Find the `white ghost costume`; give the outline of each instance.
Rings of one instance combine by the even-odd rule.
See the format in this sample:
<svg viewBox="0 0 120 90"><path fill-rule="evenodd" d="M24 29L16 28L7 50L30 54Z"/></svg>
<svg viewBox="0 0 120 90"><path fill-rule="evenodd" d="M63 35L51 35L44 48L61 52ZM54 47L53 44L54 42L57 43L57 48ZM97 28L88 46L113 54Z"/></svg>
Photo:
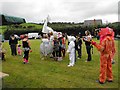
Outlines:
<svg viewBox="0 0 120 90"><path fill-rule="evenodd" d="M68 36L68 41L71 43L69 43L67 52L69 53L69 59L70 61L68 67L73 66L74 66L75 62L75 42L73 42L77 39L73 36Z"/></svg>
<svg viewBox="0 0 120 90"><path fill-rule="evenodd" d="M51 54L53 51L52 45L51 45L49 40L47 38L43 38L45 39L42 39L42 42L40 46L40 50L43 55L46 56L49 54Z"/></svg>

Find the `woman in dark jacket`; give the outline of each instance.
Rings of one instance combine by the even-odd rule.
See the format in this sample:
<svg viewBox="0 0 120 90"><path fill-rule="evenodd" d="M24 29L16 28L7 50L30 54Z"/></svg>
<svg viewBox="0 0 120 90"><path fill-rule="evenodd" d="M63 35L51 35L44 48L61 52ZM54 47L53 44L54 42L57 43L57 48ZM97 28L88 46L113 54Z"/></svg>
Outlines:
<svg viewBox="0 0 120 90"><path fill-rule="evenodd" d="M88 54L88 58L87 58L86 62L91 61L92 57L91 56L91 50L92 46L91 48L91 42L90 42L92 39L92 35L91 37L90 31L86 30L88 31L85 31L86 36L83 38L84 43L85 42L87 54Z"/></svg>
<svg viewBox="0 0 120 90"><path fill-rule="evenodd" d="M17 48L18 41L14 35L15 34L11 35L9 39L9 43L11 50L11 55L14 55L12 56L17 55L16 46Z"/></svg>

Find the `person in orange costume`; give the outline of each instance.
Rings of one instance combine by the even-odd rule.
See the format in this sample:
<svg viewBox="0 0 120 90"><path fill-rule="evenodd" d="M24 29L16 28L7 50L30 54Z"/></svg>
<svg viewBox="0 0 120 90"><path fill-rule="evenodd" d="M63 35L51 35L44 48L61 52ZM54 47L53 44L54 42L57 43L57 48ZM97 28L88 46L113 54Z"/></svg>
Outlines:
<svg viewBox="0 0 120 90"><path fill-rule="evenodd" d="M114 81L113 80L112 69L112 65L111 61L112 61L114 55L113 55L115 52L115 48L114 41L112 36L113 32L113 30L111 30L111 29L107 27L108 28L101 28L99 33L100 37L100 44L98 44L92 40L91 44L95 46L98 50L99 52L100 50L100 71L99 82L100 84L104 84L106 80L106 76L107 77L107 81L110 82Z"/></svg>
<svg viewBox="0 0 120 90"><path fill-rule="evenodd" d="M108 35L114 40L114 33L113 29L112 29L108 27L107 26L105 31L104 29L102 35L100 35L100 44L106 35L107 33L108 31L111 35ZM115 48L113 48L112 53L111 59L112 59L111 63L114 64L115 63L114 56L116 51ZM115 46L115 42L113 44L113 46ZM109 31L110 31L111 32L109 32ZM100 34L100 33L99 32L99 34Z"/></svg>

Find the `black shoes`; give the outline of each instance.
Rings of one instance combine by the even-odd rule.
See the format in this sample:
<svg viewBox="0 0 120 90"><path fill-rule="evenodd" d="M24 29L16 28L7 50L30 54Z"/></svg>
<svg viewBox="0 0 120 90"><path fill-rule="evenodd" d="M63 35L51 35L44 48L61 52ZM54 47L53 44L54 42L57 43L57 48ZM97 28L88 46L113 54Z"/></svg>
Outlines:
<svg viewBox="0 0 120 90"><path fill-rule="evenodd" d="M109 82L113 82L113 80L106 80Z"/></svg>
<svg viewBox="0 0 120 90"><path fill-rule="evenodd" d="M100 84L104 84L106 82L101 82L98 80L95 81L98 82ZM113 80L107 80L107 82L113 82Z"/></svg>
<svg viewBox="0 0 120 90"><path fill-rule="evenodd" d="M115 64L115 60L112 60L112 64Z"/></svg>

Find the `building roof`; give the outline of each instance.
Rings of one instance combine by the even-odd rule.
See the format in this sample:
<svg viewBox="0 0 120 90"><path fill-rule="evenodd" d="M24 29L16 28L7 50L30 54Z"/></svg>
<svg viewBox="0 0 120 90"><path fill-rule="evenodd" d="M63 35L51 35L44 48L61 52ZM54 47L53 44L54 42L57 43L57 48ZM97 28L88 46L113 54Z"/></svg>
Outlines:
<svg viewBox="0 0 120 90"><path fill-rule="evenodd" d="M102 23L102 19L95 19L93 20L84 20L84 25L88 25L86 26L93 25L101 25Z"/></svg>
<svg viewBox="0 0 120 90"><path fill-rule="evenodd" d="M17 17L13 16L3 15L5 14L0 14L0 16L2 19L2 24L18 24L25 23L26 22L24 18Z"/></svg>

